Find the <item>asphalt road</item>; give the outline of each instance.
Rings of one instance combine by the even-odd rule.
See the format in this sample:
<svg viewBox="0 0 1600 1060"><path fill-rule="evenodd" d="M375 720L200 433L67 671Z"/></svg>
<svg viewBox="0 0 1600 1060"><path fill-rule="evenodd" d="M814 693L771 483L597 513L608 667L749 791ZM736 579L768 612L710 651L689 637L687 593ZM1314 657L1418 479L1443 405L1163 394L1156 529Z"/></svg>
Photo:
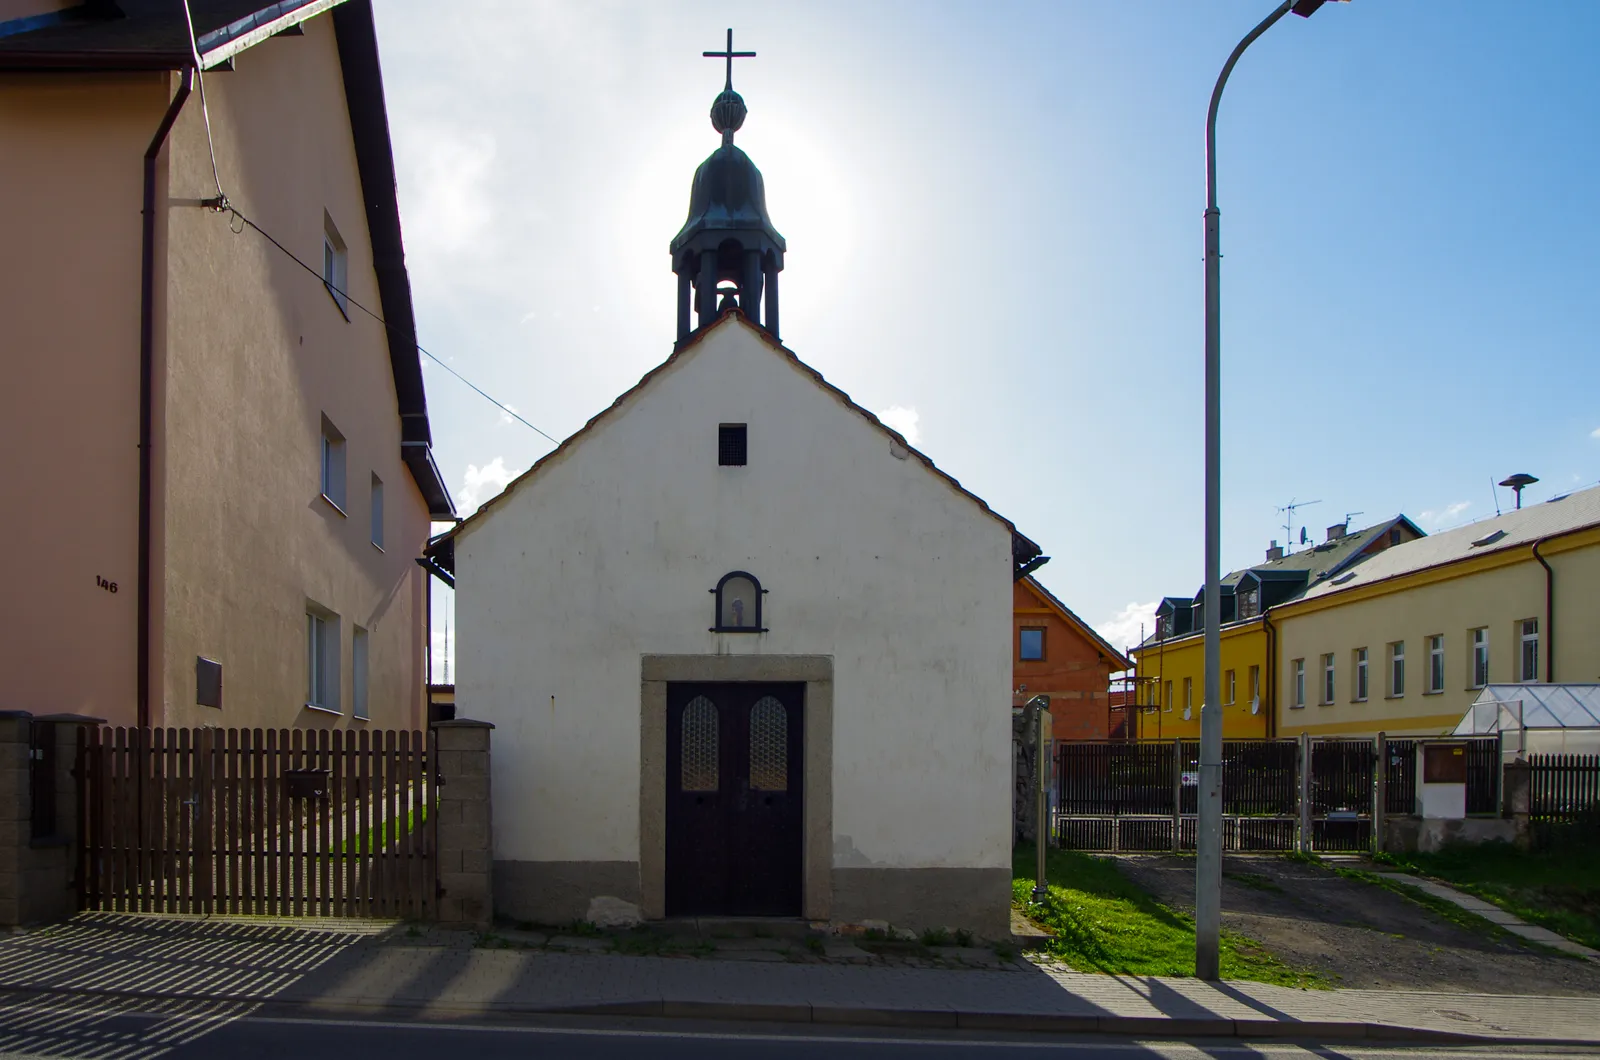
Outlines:
<svg viewBox="0 0 1600 1060"><path fill-rule="evenodd" d="M1246 1043L1228 1040L1156 1043L1110 1038L1078 1039L837 1030L773 1025L695 1025L667 1020L549 1021L537 1024L437 1023L262 1017L248 1013L248 1006L170 1004L157 1008L96 999L94 998L0 998L0 1057L125 1060L211 1060L358 1060L367 1056L391 1060L549 1060L653 1057L716 1060L761 1056L762 1060L898 1060L979 1057L992 1060L1063 1058L1067 1060L1483 1060L1502 1057L1600 1057L1597 1051L1455 1047L1414 1049Z"/></svg>

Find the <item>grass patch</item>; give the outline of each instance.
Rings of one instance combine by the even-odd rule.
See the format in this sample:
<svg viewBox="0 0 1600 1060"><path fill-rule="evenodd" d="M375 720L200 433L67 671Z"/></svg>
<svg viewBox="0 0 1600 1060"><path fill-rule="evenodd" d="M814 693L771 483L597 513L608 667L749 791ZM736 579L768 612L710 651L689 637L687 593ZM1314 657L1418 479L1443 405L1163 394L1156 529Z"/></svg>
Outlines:
<svg viewBox="0 0 1600 1060"><path fill-rule="evenodd" d="M1572 842L1548 851L1525 851L1505 842L1476 845L1451 845L1433 854L1380 855L1373 859L1404 872L1436 878L1460 890L1493 903L1529 922L1549 929L1581 944L1600 949L1600 844Z"/></svg>
<svg viewBox="0 0 1600 1060"><path fill-rule="evenodd" d="M1195 933L1193 920L1166 907L1125 877L1113 861L1064 850L1049 850L1047 868L1050 882L1046 902L1032 906L1034 854L1031 848L1019 846L1014 855L1013 901L1019 911L1052 933L1043 948L1077 970L1130 975L1193 976ZM1221 971L1223 978L1309 988L1327 988L1332 984L1318 972L1291 967L1248 938L1224 931L1222 940Z"/></svg>
<svg viewBox="0 0 1600 1060"><path fill-rule="evenodd" d="M376 855L399 843L401 837L412 833L426 823L428 807L426 802L419 807L408 809L402 826L399 820L380 822L361 836L348 838L340 845L339 854L358 853L364 849L368 855Z"/></svg>

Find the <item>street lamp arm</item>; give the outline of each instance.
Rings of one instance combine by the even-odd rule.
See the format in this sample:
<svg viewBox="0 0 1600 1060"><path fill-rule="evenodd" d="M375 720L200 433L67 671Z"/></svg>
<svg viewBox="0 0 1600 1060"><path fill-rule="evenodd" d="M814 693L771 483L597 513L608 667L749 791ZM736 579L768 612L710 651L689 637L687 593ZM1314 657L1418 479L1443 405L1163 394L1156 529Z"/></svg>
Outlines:
<svg viewBox="0 0 1600 1060"><path fill-rule="evenodd" d="M1243 38L1233 50L1222 68L1211 95L1206 126L1207 200L1208 209L1216 209L1215 127L1221 96L1226 83L1237 61L1250 45L1292 9L1296 0L1284 0L1284 2Z"/></svg>

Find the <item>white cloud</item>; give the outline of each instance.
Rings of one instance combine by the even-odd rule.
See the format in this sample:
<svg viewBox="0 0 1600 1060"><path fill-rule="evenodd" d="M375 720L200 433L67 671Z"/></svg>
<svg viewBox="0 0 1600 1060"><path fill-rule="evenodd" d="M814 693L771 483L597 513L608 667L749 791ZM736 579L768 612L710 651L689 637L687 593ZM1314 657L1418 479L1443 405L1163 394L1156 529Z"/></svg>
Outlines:
<svg viewBox="0 0 1600 1060"><path fill-rule="evenodd" d="M877 413L878 418L892 429L898 432L913 446L920 444L920 415L915 408L894 405Z"/></svg>
<svg viewBox="0 0 1600 1060"><path fill-rule="evenodd" d="M520 412L515 405L508 403L504 403L504 407L500 413L501 422L508 425L517 422L512 414L519 414Z"/></svg>
<svg viewBox="0 0 1600 1060"><path fill-rule="evenodd" d="M396 151L399 167L406 178L404 219L406 246L413 270L433 264L447 267L451 260L472 248L479 248L493 214L490 181L499 148L492 132L468 129L452 124L410 122L396 126Z"/></svg>
<svg viewBox="0 0 1600 1060"><path fill-rule="evenodd" d="M1450 522L1471 507L1471 502L1463 501L1451 503L1441 510L1424 510L1419 514L1420 521L1428 528L1437 528Z"/></svg>
<svg viewBox="0 0 1600 1060"><path fill-rule="evenodd" d="M1590 433L1590 437L1595 439L1600 440L1600 427L1598 427Z"/></svg>
<svg viewBox="0 0 1600 1060"><path fill-rule="evenodd" d="M503 457L497 457L481 467L468 463L464 476L463 485L457 494L457 506L464 513L474 512L483 501L499 493L515 478L521 474L521 470L507 468Z"/></svg>
<svg viewBox="0 0 1600 1060"><path fill-rule="evenodd" d="M1140 643L1141 626L1146 636L1153 631L1154 613L1159 601L1153 600L1147 603L1132 602L1127 605L1110 618L1095 623L1094 629L1115 648L1123 651Z"/></svg>

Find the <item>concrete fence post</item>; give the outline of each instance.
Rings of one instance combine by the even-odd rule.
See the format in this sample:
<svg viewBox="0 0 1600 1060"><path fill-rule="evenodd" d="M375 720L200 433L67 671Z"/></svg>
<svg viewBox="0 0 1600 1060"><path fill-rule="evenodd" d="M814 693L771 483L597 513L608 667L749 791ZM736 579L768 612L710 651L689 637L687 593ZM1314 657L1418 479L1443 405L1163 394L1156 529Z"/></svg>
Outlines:
<svg viewBox="0 0 1600 1060"><path fill-rule="evenodd" d="M1514 842L1523 847L1530 843L1531 787L1531 767L1526 760L1519 759L1502 763L1502 803L1504 816L1513 822Z"/></svg>
<svg viewBox="0 0 1600 1060"><path fill-rule="evenodd" d="M1375 766L1373 790L1372 835L1372 853L1382 853L1385 849L1385 831L1387 807L1387 776L1388 758L1387 737L1385 732L1380 732L1375 738Z"/></svg>
<svg viewBox="0 0 1600 1060"><path fill-rule="evenodd" d="M493 921L490 736L493 724L459 718L434 724L438 761L434 772L437 786L437 868L439 888L438 920L445 925L486 929Z"/></svg>
<svg viewBox="0 0 1600 1060"><path fill-rule="evenodd" d="M1299 775L1299 851L1302 855L1311 853L1313 845L1312 797L1312 741L1309 733L1303 732L1299 734L1299 751L1298 755Z"/></svg>
<svg viewBox="0 0 1600 1060"><path fill-rule="evenodd" d="M1184 764L1182 750L1183 742L1181 738L1175 738L1173 742L1172 771L1172 841L1171 848L1174 853L1180 852L1182 848L1181 839L1183 780Z"/></svg>

